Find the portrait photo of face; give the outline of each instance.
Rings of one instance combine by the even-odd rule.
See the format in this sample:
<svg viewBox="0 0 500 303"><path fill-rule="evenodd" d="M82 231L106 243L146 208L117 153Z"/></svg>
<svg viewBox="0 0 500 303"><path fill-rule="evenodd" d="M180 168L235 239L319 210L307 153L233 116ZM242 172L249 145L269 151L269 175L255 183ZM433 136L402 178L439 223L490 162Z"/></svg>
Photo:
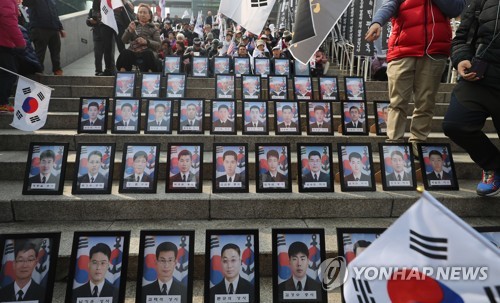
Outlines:
<svg viewBox="0 0 500 303"><path fill-rule="evenodd" d="M341 160L341 183L343 191L347 191L350 189L354 189L360 191L374 191L375 187L372 172L373 163L370 145L347 145L338 143L339 163Z"/></svg>
<svg viewBox="0 0 500 303"><path fill-rule="evenodd" d="M367 134L366 115L366 102L342 102L343 114L343 132L346 134L354 134L363 135Z"/></svg>
<svg viewBox="0 0 500 303"><path fill-rule="evenodd" d="M214 74L228 74L229 72L229 57L215 57L214 60Z"/></svg>
<svg viewBox="0 0 500 303"><path fill-rule="evenodd" d="M205 57L193 57L193 65L192 76L197 77L207 77L207 71L208 59Z"/></svg>
<svg viewBox="0 0 500 303"><path fill-rule="evenodd" d="M248 162L247 145L216 145L214 147L214 161L215 165L214 170L214 177L213 192L248 192L248 173L247 164Z"/></svg>
<svg viewBox="0 0 500 303"><path fill-rule="evenodd" d="M135 73L124 73L118 72L115 79L115 97L134 97L134 95Z"/></svg>
<svg viewBox="0 0 500 303"><path fill-rule="evenodd" d="M203 151L202 145L183 145L169 144L169 153L168 158L169 162L168 179L168 186L167 191L172 192L202 192L202 175Z"/></svg>
<svg viewBox="0 0 500 303"><path fill-rule="evenodd" d="M380 236L384 229L382 228L377 232L374 231L372 232L363 231L363 229L359 229L357 232L356 229L351 228L345 230L340 228L337 234L342 237L338 240L342 242L341 245L343 256L346 260L347 264L351 263L354 259L360 255L370 245Z"/></svg>
<svg viewBox="0 0 500 303"><path fill-rule="evenodd" d="M211 113L211 120L212 122L211 133L218 133L235 134L236 132L235 122L236 116L235 108L236 106L235 101L226 101L212 100L211 105L212 110Z"/></svg>
<svg viewBox="0 0 500 303"><path fill-rule="evenodd" d="M260 76L256 76L244 75L242 77L242 98L243 100L254 99L260 99L261 97L261 80Z"/></svg>
<svg viewBox="0 0 500 303"><path fill-rule="evenodd" d="M306 145L298 144L298 150L300 150L300 160L299 165L300 177L299 190L304 192L311 191L333 191L331 171L331 164L333 163L331 157L331 146L327 145Z"/></svg>
<svg viewBox="0 0 500 303"><path fill-rule="evenodd" d="M114 116L114 122L113 133L139 133L139 123L140 111L139 100L135 99L116 99L115 101Z"/></svg>
<svg viewBox="0 0 500 303"><path fill-rule="evenodd" d="M174 56L166 56L164 60L164 76L169 74L172 73L179 73L180 71L180 57Z"/></svg>
<svg viewBox="0 0 500 303"><path fill-rule="evenodd" d="M166 97L169 98L183 98L185 95L186 79L186 75L182 74L168 74L167 77L167 90Z"/></svg>
<svg viewBox="0 0 500 303"><path fill-rule="evenodd" d="M295 76L309 76L310 74L310 67L309 63L305 64L300 63L298 60L295 60L294 65L295 72Z"/></svg>
<svg viewBox="0 0 500 303"><path fill-rule="evenodd" d="M363 78L359 77L345 77L344 82L345 80L345 88L346 96L347 100L366 100L365 92L364 87L364 82Z"/></svg>
<svg viewBox="0 0 500 303"><path fill-rule="evenodd" d="M336 77L320 77L319 79L320 95L321 100L338 100L338 82Z"/></svg>
<svg viewBox="0 0 500 303"><path fill-rule="evenodd" d="M160 89L161 87L160 82L161 74L159 73L144 73L143 75L142 73L141 90L141 97L144 98L158 98L160 95Z"/></svg>
<svg viewBox="0 0 500 303"><path fill-rule="evenodd" d="M375 102L376 106L376 110L377 124L377 134L380 135L386 135L387 133L387 128L388 110L389 102Z"/></svg>
<svg viewBox="0 0 500 303"><path fill-rule="evenodd" d="M438 145L428 144L420 144L419 147L420 160L424 165L425 169L422 173L424 180L424 185L428 190L437 189L449 189L456 190L458 189L458 185L456 181L456 174L454 170L454 164L449 144Z"/></svg>
<svg viewBox="0 0 500 303"><path fill-rule="evenodd" d="M299 107L297 102L275 102L275 111L276 115L275 122L275 129L277 134L295 134L300 133L300 116Z"/></svg>
<svg viewBox="0 0 500 303"><path fill-rule="evenodd" d="M244 111L244 118L243 133L248 134L256 133L259 134L265 134L269 132L267 127L268 123L267 112L267 102L263 101L260 102L244 101L243 105Z"/></svg>
<svg viewBox="0 0 500 303"><path fill-rule="evenodd" d="M237 77L239 77L242 75L251 73L250 72L250 63L249 58L241 58L235 57L234 60L234 72Z"/></svg>
<svg viewBox="0 0 500 303"><path fill-rule="evenodd" d="M80 98L79 126L78 133L105 133L107 128L107 110L108 98Z"/></svg>
<svg viewBox="0 0 500 303"><path fill-rule="evenodd" d="M332 125L331 104L328 102L308 102L308 130L309 134L322 135L329 135L333 134L332 129Z"/></svg>
<svg viewBox="0 0 500 303"><path fill-rule="evenodd" d="M234 76L232 75L223 75L217 74L216 77L216 97L220 99L234 99L235 97L235 85Z"/></svg>
<svg viewBox="0 0 500 303"><path fill-rule="evenodd" d="M294 76L294 93L296 100L312 100L313 96L312 83L312 81L310 77L297 76Z"/></svg>
<svg viewBox="0 0 500 303"><path fill-rule="evenodd" d="M255 70L254 74L256 75L260 75L262 77L267 77L270 73L270 63L269 59L265 58L255 58L254 61L255 66Z"/></svg>
<svg viewBox="0 0 500 303"><path fill-rule="evenodd" d="M410 190L416 188L416 184L414 174L413 158L411 145L407 144L379 144L379 150L382 151L383 158L381 158L382 170L384 177L384 190Z"/></svg>
<svg viewBox="0 0 500 303"><path fill-rule="evenodd" d="M172 119L172 101L164 100L149 100L148 105L148 117L147 124L146 133L155 133L170 134L172 131L171 127Z"/></svg>
<svg viewBox="0 0 500 303"><path fill-rule="evenodd" d="M274 100L283 100L287 99L288 93L288 80L286 76L269 76L268 81L268 91L269 99Z"/></svg>
<svg viewBox="0 0 500 303"><path fill-rule="evenodd" d="M48 233L40 234L5 234L0 237L0 252L3 252L0 268L0 302L7 302L26 301L44 303L48 303L52 301L52 293L54 286L54 280L55 274L54 269L58 255L60 237L60 233Z"/></svg>
<svg viewBox="0 0 500 303"><path fill-rule="evenodd" d="M31 144L30 149L30 153L28 157L27 169L23 194L61 194L64 184L64 177L68 148L68 144L54 145Z"/></svg>
<svg viewBox="0 0 500 303"><path fill-rule="evenodd" d="M275 59L274 62L274 74L277 75L284 75L289 76L290 73L289 72L290 67L289 66L290 63L288 59Z"/></svg>
<svg viewBox="0 0 500 303"><path fill-rule="evenodd" d="M180 115L179 122L179 133L202 133L203 131L204 102L201 100L181 100L179 103L179 111Z"/></svg>
<svg viewBox="0 0 500 303"><path fill-rule="evenodd" d="M159 145L136 145L126 144L124 148L123 165L122 181L120 185L120 192L156 192L156 181L158 162L159 164Z"/></svg>
<svg viewBox="0 0 500 303"><path fill-rule="evenodd" d="M77 160L78 158L77 167L76 183L73 187L73 193L103 193L103 194L111 192L111 185L114 161L115 145L113 144L107 145L81 144L78 148Z"/></svg>
<svg viewBox="0 0 500 303"><path fill-rule="evenodd" d="M288 145L272 146L257 145L256 152L257 173L258 181L257 192L291 192L290 171L290 149Z"/></svg>

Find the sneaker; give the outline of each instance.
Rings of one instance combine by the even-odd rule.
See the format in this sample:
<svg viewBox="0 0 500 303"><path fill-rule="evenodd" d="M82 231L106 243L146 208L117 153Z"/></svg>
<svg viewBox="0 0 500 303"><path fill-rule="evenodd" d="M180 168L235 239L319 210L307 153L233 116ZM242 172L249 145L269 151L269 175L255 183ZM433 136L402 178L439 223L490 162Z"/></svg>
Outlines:
<svg viewBox="0 0 500 303"><path fill-rule="evenodd" d="M54 75L59 76L63 76L63 71L61 69L57 69L59 70L54 71Z"/></svg>
<svg viewBox="0 0 500 303"><path fill-rule="evenodd" d="M500 191L500 172L498 175L495 170L485 171L483 170L482 180L477 186L477 187L476 191L479 196L493 196L499 193Z"/></svg>
<svg viewBox="0 0 500 303"><path fill-rule="evenodd" d="M0 113L10 113L14 112L14 107L11 106L7 104L8 105L0 105Z"/></svg>

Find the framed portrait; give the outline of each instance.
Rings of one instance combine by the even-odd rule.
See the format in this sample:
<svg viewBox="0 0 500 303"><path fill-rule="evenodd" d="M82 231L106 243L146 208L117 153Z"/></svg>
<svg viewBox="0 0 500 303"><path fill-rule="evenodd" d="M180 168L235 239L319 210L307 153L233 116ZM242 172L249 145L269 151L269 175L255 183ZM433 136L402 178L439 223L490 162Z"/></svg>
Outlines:
<svg viewBox="0 0 500 303"><path fill-rule="evenodd" d="M248 144L242 144L236 145L232 144L214 144L213 149L213 169L212 188L214 193L234 192L249 193L248 178Z"/></svg>
<svg viewBox="0 0 500 303"><path fill-rule="evenodd" d="M353 101L351 100L358 101L366 101L366 94L365 83L363 77L346 76L345 78L344 76L344 82L345 88L346 100Z"/></svg>
<svg viewBox="0 0 500 303"><path fill-rule="evenodd" d="M258 230L254 229L249 229L245 230L206 230L205 269L205 286L204 303L241 302L255 303L260 302L259 273L259 247Z"/></svg>
<svg viewBox="0 0 500 303"><path fill-rule="evenodd" d="M206 57L193 57L192 60L193 67L192 70L192 76L195 77L207 77L208 75L208 58Z"/></svg>
<svg viewBox="0 0 500 303"><path fill-rule="evenodd" d="M141 86L141 98L158 98L160 97L161 87L161 73L142 73Z"/></svg>
<svg viewBox="0 0 500 303"><path fill-rule="evenodd" d="M254 75L259 75L262 77L267 77L270 73L270 60L269 58L265 58L257 57L259 58L254 58Z"/></svg>
<svg viewBox="0 0 500 303"><path fill-rule="evenodd" d="M500 250L500 226L484 226L480 227L475 227L476 230L481 234L490 242L496 247Z"/></svg>
<svg viewBox="0 0 500 303"><path fill-rule="evenodd" d="M420 161L422 169L422 174L425 190L458 190L459 188L457 180L456 173L450 145L444 143L440 144L438 143L434 144L428 143L419 143L418 148L420 157Z"/></svg>
<svg viewBox="0 0 500 303"><path fill-rule="evenodd" d="M169 100L158 100L149 99L147 102L147 123L145 129L146 134L172 134L172 127L173 113L172 109L173 105L173 101Z"/></svg>
<svg viewBox="0 0 500 303"><path fill-rule="evenodd" d="M167 159L168 163L167 168L167 181L166 192L191 193L201 193L203 188L203 144L194 144L168 143L168 154Z"/></svg>
<svg viewBox="0 0 500 303"><path fill-rule="evenodd" d="M374 104L375 113L374 117L376 117L376 134L379 135L383 136L387 135L387 127L388 111L388 107L390 103L391 102L381 101L375 101Z"/></svg>
<svg viewBox="0 0 500 303"><path fill-rule="evenodd" d="M340 100L339 96L338 83L338 78L335 76L322 76L318 78L320 92L319 96L321 101L322 100L336 101Z"/></svg>
<svg viewBox="0 0 500 303"><path fill-rule="evenodd" d="M166 56L164 60L163 76L166 76L171 73L181 73L180 67L181 65L181 57L177 56Z"/></svg>
<svg viewBox="0 0 500 303"><path fill-rule="evenodd" d="M273 65L274 71L274 75L285 76L289 77L290 75L290 63L289 59L283 58L276 58L272 61L274 62L274 67Z"/></svg>
<svg viewBox="0 0 500 303"><path fill-rule="evenodd" d="M312 82L311 77L305 76L294 76L293 79L295 100L312 100L313 98L313 93Z"/></svg>
<svg viewBox="0 0 500 303"><path fill-rule="evenodd" d="M56 269L61 233L24 233L22 234L4 234L0 235L0 255L2 259L0 266L0 302L6 302L27 301L31 302L46 303L52 302L53 291L54 287Z"/></svg>
<svg viewBox="0 0 500 303"><path fill-rule="evenodd" d="M308 62L307 64L303 64L297 60L295 60L294 63L294 75L297 76L310 76L310 63Z"/></svg>
<svg viewBox="0 0 500 303"><path fill-rule="evenodd" d="M148 230L141 230L140 234L138 270L138 274L136 290L136 302L140 303L159 302L179 302L192 303L193 290L194 250L195 233L194 230L180 230L170 231Z"/></svg>
<svg viewBox="0 0 500 303"><path fill-rule="evenodd" d="M133 98L135 95L135 86L136 72L117 72L115 79L114 96L116 98Z"/></svg>
<svg viewBox="0 0 500 303"><path fill-rule="evenodd" d="M272 229L272 249L273 275L273 302L327 302L327 293L322 287L322 277L318 274L321 262L326 259L325 248L325 236L324 229L296 228L298 229Z"/></svg>
<svg viewBox="0 0 500 303"><path fill-rule="evenodd" d="M178 132L180 134L186 133L197 134L203 134L204 114L204 101L200 99L182 99L178 104L179 108L178 112L179 114L178 125L179 123Z"/></svg>
<svg viewBox="0 0 500 303"><path fill-rule="evenodd" d="M23 190L23 195L61 195L63 191L67 158L68 153L69 143L41 143L31 142L30 144L26 167Z"/></svg>
<svg viewBox="0 0 500 303"><path fill-rule="evenodd" d="M342 115L342 129L344 135L368 135L367 116L366 110L367 106L365 101L341 101Z"/></svg>
<svg viewBox="0 0 500 303"><path fill-rule="evenodd" d="M416 177L413 152L411 144L401 143L379 143L379 149L383 190L416 190Z"/></svg>
<svg viewBox="0 0 500 303"><path fill-rule="evenodd" d="M211 128L210 130L211 134L223 134L236 135L236 101L234 100L230 101L228 100L211 100Z"/></svg>
<svg viewBox="0 0 500 303"><path fill-rule="evenodd" d="M250 58L246 57L235 57L233 58L234 62L234 73L236 77L240 77L245 74L249 74L251 73L250 64Z"/></svg>
<svg viewBox="0 0 500 303"><path fill-rule="evenodd" d="M327 101L319 102L311 101L307 103L307 118L308 124L307 131L308 135L333 135L333 122L332 109L331 102Z"/></svg>
<svg viewBox="0 0 500 303"><path fill-rule="evenodd" d="M275 130L276 134L301 134L300 121L300 107L297 101L278 101L274 102L275 122Z"/></svg>
<svg viewBox="0 0 500 303"><path fill-rule="evenodd" d="M102 302L123 303L125 300L125 295L129 250L130 231L83 231L74 233L70 264L70 270L68 278L65 302L78 303L98 303Z"/></svg>
<svg viewBox="0 0 500 303"><path fill-rule="evenodd" d="M269 134L268 123L268 106L266 101L243 101L243 117L242 121L243 125L243 134L256 134L254 135L261 134L265 135Z"/></svg>
<svg viewBox="0 0 500 303"><path fill-rule="evenodd" d="M77 133L106 133L107 129L107 116L109 100L108 98L93 98L82 97L80 100L79 123Z"/></svg>
<svg viewBox="0 0 500 303"><path fill-rule="evenodd" d="M337 146L340 171L341 189L343 191L375 191L375 187L373 167L373 162L371 148L371 144L360 144L338 143Z"/></svg>
<svg viewBox="0 0 500 303"><path fill-rule="evenodd" d="M115 105L113 109L113 118L112 133L121 134L137 134L141 132L139 128L141 116L141 112L140 99L119 98L121 99L115 99Z"/></svg>
<svg viewBox="0 0 500 303"><path fill-rule="evenodd" d="M79 143L77 149L75 173L73 180L72 194L110 194L112 185L115 150L115 143L101 144L103 143Z"/></svg>
<svg viewBox="0 0 500 303"><path fill-rule="evenodd" d="M214 57L214 75L221 74L229 74L230 70L230 57Z"/></svg>
<svg viewBox="0 0 500 303"><path fill-rule="evenodd" d="M292 192L291 177L291 159L290 155L291 153L289 144L256 144L255 150L256 156L256 175L257 183L256 190L258 193L277 192Z"/></svg>
<svg viewBox="0 0 500 303"><path fill-rule="evenodd" d="M235 79L234 75L224 74L225 75L220 74L216 74L215 77L215 82L216 98L219 99L235 99Z"/></svg>
<svg viewBox="0 0 500 303"><path fill-rule="evenodd" d="M258 75L243 75L241 76L242 80L242 86L241 84L242 92L242 100L260 100L261 98L261 87L262 89L261 81L261 77Z"/></svg>
<svg viewBox="0 0 500 303"><path fill-rule="evenodd" d="M170 99L183 98L185 97L185 89L187 86L187 79L185 74L168 74L167 77L166 98Z"/></svg>
<svg viewBox="0 0 500 303"><path fill-rule="evenodd" d="M288 80L286 76L271 76L271 74L268 78L268 99L271 100L284 100L288 99Z"/></svg>
<svg viewBox="0 0 500 303"><path fill-rule="evenodd" d="M299 192L334 192L333 179L334 176L332 172L333 161L332 156L332 147L330 143L318 144L299 144L297 146L297 151L300 151L300 161L298 161L298 170Z"/></svg>
<svg viewBox="0 0 500 303"><path fill-rule="evenodd" d="M125 143L123 148L122 169L119 190L120 193L156 193L160 152L160 144L129 144Z"/></svg>

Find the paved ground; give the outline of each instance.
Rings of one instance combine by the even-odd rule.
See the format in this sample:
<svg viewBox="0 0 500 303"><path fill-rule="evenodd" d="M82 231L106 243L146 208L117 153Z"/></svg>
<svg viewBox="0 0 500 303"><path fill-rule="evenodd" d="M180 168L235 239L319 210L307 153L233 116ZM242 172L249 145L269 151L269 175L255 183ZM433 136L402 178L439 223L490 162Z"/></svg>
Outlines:
<svg viewBox="0 0 500 303"><path fill-rule="evenodd" d="M64 75L67 76L94 76L95 74L94 57L94 53L93 52L68 65L63 67ZM118 56L118 52L116 52L115 57L115 61ZM104 61L103 64L104 66Z"/></svg>

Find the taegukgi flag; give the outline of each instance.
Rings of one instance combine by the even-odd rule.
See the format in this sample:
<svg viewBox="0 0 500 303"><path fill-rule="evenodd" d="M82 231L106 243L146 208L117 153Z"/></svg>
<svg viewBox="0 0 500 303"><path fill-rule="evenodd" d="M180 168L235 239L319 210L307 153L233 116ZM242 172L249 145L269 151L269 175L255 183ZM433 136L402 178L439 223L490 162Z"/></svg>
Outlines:
<svg viewBox="0 0 500 303"><path fill-rule="evenodd" d="M15 98L13 122L12 121L11 126L24 131L34 131L43 127L46 123L51 93L52 89L39 83L23 77L19 77Z"/></svg>
<svg viewBox="0 0 500 303"><path fill-rule="evenodd" d="M249 31L255 34L260 34L267 20L276 1L277 0L221 0L219 11L236 22Z"/></svg>
<svg viewBox="0 0 500 303"><path fill-rule="evenodd" d="M349 264L349 276L344 288L344 295L347 303L356 302L451 302L455 303L464 302L500 302L500 251L483 236L441 204L425 191L421 198L397 220L375 241Z"/></svg>
<svg viewBox="0 0 500 303"><path fill-rule="evenodd" d="M103 23L111 28L118 34L118 30L116 21L113 9L123 6L123 5L122 1L118 0L101 0L100 8L101 16L101 20Z"/></svg>

